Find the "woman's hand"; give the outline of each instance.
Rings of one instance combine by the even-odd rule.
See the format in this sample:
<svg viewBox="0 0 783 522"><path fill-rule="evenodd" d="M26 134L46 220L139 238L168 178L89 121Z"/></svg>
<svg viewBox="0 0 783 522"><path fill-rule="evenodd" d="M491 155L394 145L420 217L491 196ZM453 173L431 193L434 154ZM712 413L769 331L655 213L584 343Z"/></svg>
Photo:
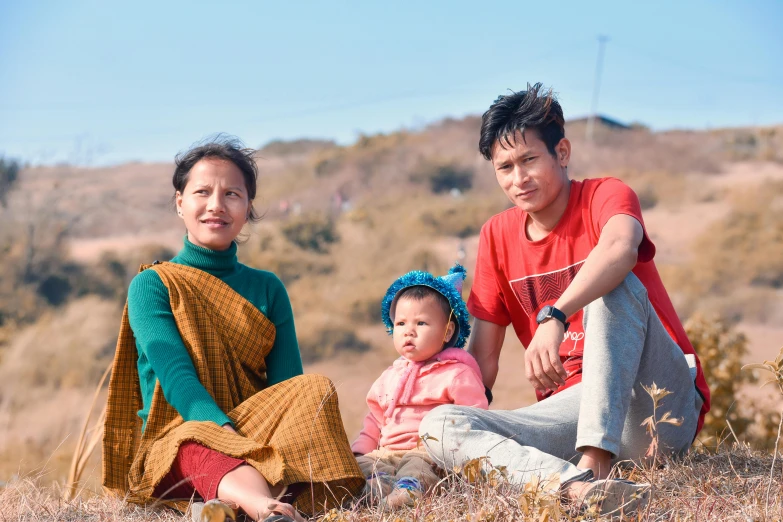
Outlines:
<svg viewBox="0 0 783 522"><path fill-rule="evenodd" d="M233 433L238 434L231 424L225 423L227 424L222 425L222 428Z"/></svg>

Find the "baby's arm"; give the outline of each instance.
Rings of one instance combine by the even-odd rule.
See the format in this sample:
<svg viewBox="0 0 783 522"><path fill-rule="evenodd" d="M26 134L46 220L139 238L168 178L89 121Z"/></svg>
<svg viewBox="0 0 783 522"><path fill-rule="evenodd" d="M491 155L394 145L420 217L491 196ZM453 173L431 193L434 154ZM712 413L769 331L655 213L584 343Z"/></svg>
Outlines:
<svg viewBox="0 0 783 522"><path fill-rule="evenodd" d="M363 428L357 438L353 443L351 447L354 454L359 455L363 455L371 452L378 448L380 436L380 424L371 410L365 417L363 423Z"/></svg>
<svg viewBox="0 0 783 522"><path fill-rule="evenodd" d="M384 418L382 409L378 401L378 392L385 373L375 382L367 395L367 402L369 410L363 421L363 428L351 447L354 454L364 455L378 448L380 439L381 427Z"/></svg>
<svg viewBox="0 0 783 522"><path fill-rule="evenodd" d="M488 401L486 396L483 382L473 370L464 364L459 364L460 369L451 381L448 390L450 398L453 404L457 405L477 407L483 409L488 409Z"/></svg>

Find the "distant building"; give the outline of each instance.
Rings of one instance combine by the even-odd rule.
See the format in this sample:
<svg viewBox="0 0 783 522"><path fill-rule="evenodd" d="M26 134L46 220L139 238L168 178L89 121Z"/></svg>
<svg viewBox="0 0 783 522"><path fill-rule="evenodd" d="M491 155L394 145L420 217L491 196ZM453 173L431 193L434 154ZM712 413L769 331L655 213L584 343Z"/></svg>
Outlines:
<svg viewBox="0 0 783 522"><path fill-rule="evenodd" d="M600 115L596 115L596 123L604 126L609 128L621 130L628 130L632 127L613 119L606 116ZM568 124L587 124L589 117L584 117L580 118L572 119L565 122Z"/></svg>

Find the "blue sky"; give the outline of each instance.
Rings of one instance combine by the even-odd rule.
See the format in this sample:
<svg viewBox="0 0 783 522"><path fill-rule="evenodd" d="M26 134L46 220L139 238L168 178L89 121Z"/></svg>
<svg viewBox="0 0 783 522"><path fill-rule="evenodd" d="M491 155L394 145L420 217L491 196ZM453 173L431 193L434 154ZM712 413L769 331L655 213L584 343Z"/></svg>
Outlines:
<svg viewBox="0 0 783 522"><path fill-rule="evenodd" d="M107 165L127 161L170 161L176 152L217 131L235 134L253 147L278 138L319 137L350 143L360 134L416 128L444 117L482 113L500 92L523 89L527 82L541 81L557 90L568 119L589 113L599 34L608 35L598 111L624 121L640 121L658 129L783 124L783 1L535 2L423 2L184 2L0 1L0 153L36 163L70 162Z"/></svg>

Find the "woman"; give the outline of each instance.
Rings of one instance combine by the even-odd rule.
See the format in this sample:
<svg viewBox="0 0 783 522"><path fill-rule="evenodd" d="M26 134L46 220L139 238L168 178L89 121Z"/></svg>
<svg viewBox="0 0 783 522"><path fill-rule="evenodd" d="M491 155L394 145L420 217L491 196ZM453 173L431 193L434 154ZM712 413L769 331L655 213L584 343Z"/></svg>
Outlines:
<svg viewBox="0 0 783 522"><path fill-rule="evenodd" d="M169 262L144 266L130 285L110 385L104 441L103 485L136 503L159 499L189 499L195 494L206 501L217 499L241 509L257 520L302 520L294 507L309 513L341 503L342 498L360 492L364 481L350 449L341 420L333 385L325 377L303 374L290 302L282 282L272 273L250 268L236 261L236 239L246 223L259 220L252 203L256 195L257 170L251 152L232 140L221 140L196 147L177 157L173 179L176 209L187 230L182 251ZM285 493L292 505L276 498Z"/></svg>

